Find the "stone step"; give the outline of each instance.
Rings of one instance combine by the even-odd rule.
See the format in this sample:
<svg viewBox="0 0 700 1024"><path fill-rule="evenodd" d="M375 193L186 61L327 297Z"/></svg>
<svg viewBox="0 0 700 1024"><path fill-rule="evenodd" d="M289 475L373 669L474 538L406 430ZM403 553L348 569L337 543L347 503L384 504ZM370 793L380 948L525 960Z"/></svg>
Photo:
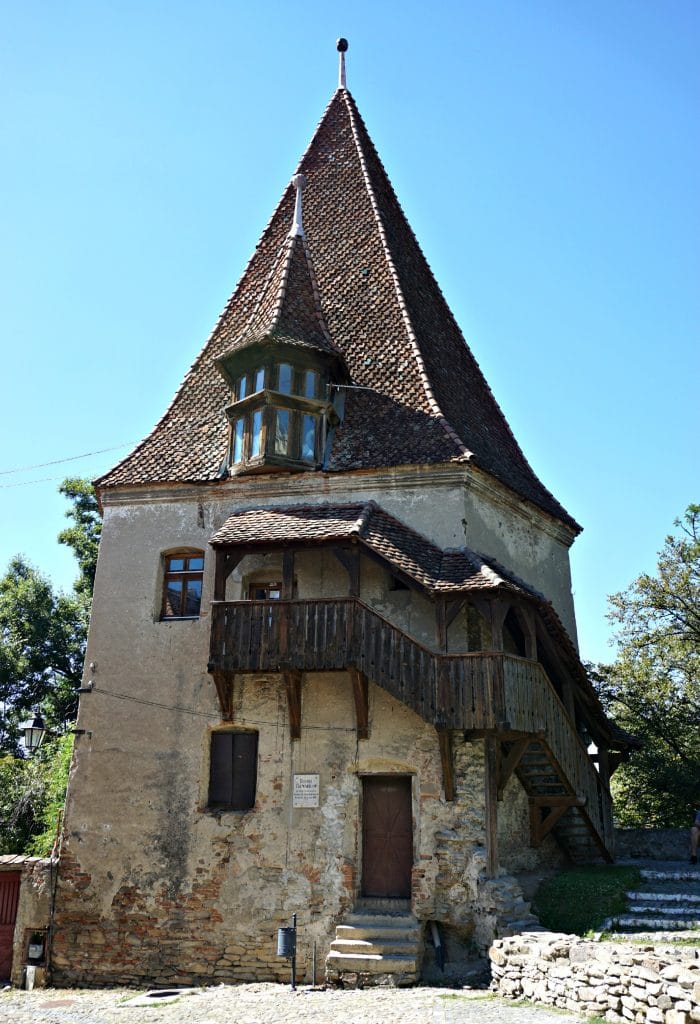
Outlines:
<svg viewBox="0 0 700 1024"><path fill-rule="evenodd" d="M674 904L689 905L700 906L700 895L681 893L673 893L642 891L640 892L632 891L628 891L625 895L631 901L642 902L640 901L652 902L650 901Z"/></svg>
<svg viewBox="0 0 700 1024"><path fill-rule="evenodd" d="M412 914L390 914L370 913L352 912L344 916L342 924L355 927L370 928L386 928L403 929L418 928L418 923Z"/></svg>
<svg viewBox="0 0 700 1024"><path fill-rule="evenodd" d="M672 904L670 905L657 902L634 902L629 905L627 909L627 914L632 914L646 916L657 916L671 919L675 918L682 919L692 917L697 917L699 910L698 906L690 907L685 907Z"/></svg>
<svg viewBox="0 0 700 1024"><path fill-rule="evenodd" d="M396 955L385 957L375 954L361 954L347 955L330 950L326 958L326 969L337 972L354 972L372 974L402 974L416 975L418 970L417 959L415 955Z"/></svg>
<svg viewBox="0 0 700 1024"><path fill-rule="evenodd" d="M690 867L686 869L680 869L676 871L671 871L647 869L642 869L640 872L641 877L646 880L669 881L698 881L700 874L698 867Z"/></svg>
<svg viewBox="0 0 700 1024"><path fill-rule="evenodd" d="M379 943L402 940L417 942L420 936L420 928L415 920L410 926L376 925L372 923L360 924L347 923L347 917L345 923L336 927L336 938L346 940L367 940Z"/></svg>
<svg viewBox="0 0 700 1024"><path fill-rule="evenodd" d="M680 920L659 917L620 915L611 922L612 926L620 930L630 930L639 931L643 930L660 931L693 930L700 927L700 919L694 919L684 918Z"/></svg>
<svg viewBox="0 0 700 1024"><path fill-rule="evenodd" d="M342 953L347 955L362 954L370 955L375 954L387 958L395 955L410 956L416 957L416 942L398 940L392 941L384 941L379 942L366 939L354 938L341 938L337 937L330 945L331 952Z"/></svg>
<svg viewBox="0 0 700 1024"><path fill-rule="evenodd" d="M360 912L398 914L402 914L411 915L411 901L406 899L379 897L360 897L355 902L354 907L355 911Z"/></svg>

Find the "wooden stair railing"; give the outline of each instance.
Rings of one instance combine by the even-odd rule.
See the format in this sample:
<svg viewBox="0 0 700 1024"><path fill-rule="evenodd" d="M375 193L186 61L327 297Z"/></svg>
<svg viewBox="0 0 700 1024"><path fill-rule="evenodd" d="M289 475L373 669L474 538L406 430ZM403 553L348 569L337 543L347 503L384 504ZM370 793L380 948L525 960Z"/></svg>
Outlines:
<svg viewBox="0 0 700 1024"><path fill-rule="evenodd" d="M606 859L611 859L613 845L611 801L571 719L539 663L501 652L478 652L456 655L438 653L417 642L358 598L339 599L213 602L209 671L215 676L224 714L225 678L235 673L279 672L296 675L301 672L355 670L373 681L440 730L480 731L512 736L539 736L552 769L561 781L563 792L572 798L591 835ZM532 786L528 790L523 771L518 773L532 800L543 802Z"/></svg>

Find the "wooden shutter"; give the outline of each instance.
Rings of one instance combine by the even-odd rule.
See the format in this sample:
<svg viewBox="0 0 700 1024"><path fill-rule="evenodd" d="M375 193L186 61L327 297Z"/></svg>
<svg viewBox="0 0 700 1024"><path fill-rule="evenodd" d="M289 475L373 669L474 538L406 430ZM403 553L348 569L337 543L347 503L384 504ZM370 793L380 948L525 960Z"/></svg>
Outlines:
<svg viewBox="0 0 700 1024"><path fill-rule="evenodd" d="M233 743L233 773L231 806L235 809L241 810L253 807L255 802L257 758L257 746L258 734L252 733L232 733Z"/></svg>
<svg viewBox="0 0 700 1024"><path fill-rule="evenodd" d="M239 810L249 809L254 806L255 800L257 765L257 733L249 732L214 732L211 737L209 798L209 806Z"/></svg>

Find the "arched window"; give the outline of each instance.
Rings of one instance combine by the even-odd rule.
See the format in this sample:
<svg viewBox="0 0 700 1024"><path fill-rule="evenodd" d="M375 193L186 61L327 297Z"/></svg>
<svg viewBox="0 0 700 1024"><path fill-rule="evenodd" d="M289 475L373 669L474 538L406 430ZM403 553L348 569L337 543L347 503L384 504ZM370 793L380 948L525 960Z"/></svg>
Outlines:
<svg viewBox="0 0 700 1024"><path fill-rule="evenodd" d="M204 560L204 551L180 551L164 554L163 593L161 619L190 619L199 617L201 604Z"/></svg>

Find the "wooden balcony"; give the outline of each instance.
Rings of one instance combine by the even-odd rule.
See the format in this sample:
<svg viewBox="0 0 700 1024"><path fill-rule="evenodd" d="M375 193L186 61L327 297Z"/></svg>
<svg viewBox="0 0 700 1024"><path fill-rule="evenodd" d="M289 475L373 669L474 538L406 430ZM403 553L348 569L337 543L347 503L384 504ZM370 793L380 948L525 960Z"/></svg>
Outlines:
<svg viewBox="0 0 700 1024"><path fill-rule="evenodd" d="M306 672L355 670L362 678L372 680L444 734L452 730L496 735L505 742L517 737L535 737L561 780L562 796L579 803L592 836L605 856L612 850L611 804L609 791L601 781L569 715L539 662L499 652L445 654L425 647L356 598L303 601L213 602L209 670L216 680L224 711L224 696L235 673L282 673L289 679ZM502 752L510 772L517 770L517 759ZM291 709L300 697L287 682Z"/></svg>

